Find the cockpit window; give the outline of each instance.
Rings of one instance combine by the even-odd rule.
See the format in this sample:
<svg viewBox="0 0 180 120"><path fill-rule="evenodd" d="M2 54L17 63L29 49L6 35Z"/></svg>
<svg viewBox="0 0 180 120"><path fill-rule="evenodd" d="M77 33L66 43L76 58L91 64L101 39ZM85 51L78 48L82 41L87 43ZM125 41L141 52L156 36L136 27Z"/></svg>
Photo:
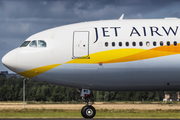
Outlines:
<svg viewBox="0 0 180 120"><path fill-rule="evenodd" d="M30 44L29 46L32 47L37 47L37 41L35 40L33 40Z"/></svg>
<svg viewBox="0 0 180 120"><path fill-rule="evenodd" d="M26 47L30 42L31 41L26 41L19 47Z"/></svg>
<svg viewBox="0 0 180 120"><path fill-rule="evenodd" d="M37 48L42 47L40 48L44 47L47 47L47 45L45 41L43 40L33 40L30 44L29 46L32 47L39 47Z"/></svg>
<svg viewBox="0 0 180 120"><path fill-rule="evenodd" d="M38 40L38 47L46 47L46 42L42 40Z"/></svg>

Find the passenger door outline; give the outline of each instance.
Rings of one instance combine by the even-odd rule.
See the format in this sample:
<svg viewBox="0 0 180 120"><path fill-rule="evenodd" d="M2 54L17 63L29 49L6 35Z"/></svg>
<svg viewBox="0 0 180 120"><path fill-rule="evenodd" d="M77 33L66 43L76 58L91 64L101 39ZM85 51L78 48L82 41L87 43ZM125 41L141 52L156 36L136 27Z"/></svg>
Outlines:
<svg viewBox="0 0 180 120"><path fill-rule="evenodd" d="M71 58L75 59L78 58L85 59L89 59L89 31L74 31L73 34L73 46L72 50L74 51L72 51L73 55L72 55L73 57Z"/></svg>

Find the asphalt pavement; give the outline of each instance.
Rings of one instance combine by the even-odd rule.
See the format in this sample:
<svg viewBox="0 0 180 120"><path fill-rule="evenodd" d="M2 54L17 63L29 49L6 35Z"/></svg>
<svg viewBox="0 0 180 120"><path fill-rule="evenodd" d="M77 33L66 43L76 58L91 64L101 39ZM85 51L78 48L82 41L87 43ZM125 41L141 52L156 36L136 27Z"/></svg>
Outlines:
<svg viewBox="0 0 180 120"><path fill-rule="evenodd" d="M45 119L47 118L39 119L33 118L35 119L31 118L33 119L29 119L23 118L25 119L21 118L23 119L20 118L16 119L18 118L14 119L11 119L7 118L9 119L0 119L1 120L83 120L83 118L72 118L68 119L64 118L49 118ZM113 119L115 118L110 119L102 118L95 118L92 120L105 120L103 119L108 120L158 120L156 119L124 119L126 118L119 119L121 118L115 119L117 118ZM160 120L180 120L178 119L157 119Z"/></svg>

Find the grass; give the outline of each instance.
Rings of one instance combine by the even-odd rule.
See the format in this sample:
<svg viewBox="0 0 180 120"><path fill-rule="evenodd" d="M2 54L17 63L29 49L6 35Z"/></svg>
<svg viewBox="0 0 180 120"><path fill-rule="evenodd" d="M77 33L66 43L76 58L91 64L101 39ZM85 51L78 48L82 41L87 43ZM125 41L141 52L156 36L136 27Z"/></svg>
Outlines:
<svg viewBox="0 0 180 120"><path fill-rule="evenodd" d="M169 101L165 102L161 101L111 101L107 102L94 102L96 105L96 103L107 104L164 104L162 105L167 104L173 104L180 105L180 101ZM84 102L74 101L67 101L59 102L45 101L36 102L38 101L27 101L26 104L84 104Z"/></svg>
<svg viewBox="0 0 180 120"><path fill-rule="evenodd" d="M103 104L156 104L165 105L167 104L180 105L180 101L170 101L166 102L160 101L111 101L107 102L93 102L96 104L100 104L98 103ZM46 101L42 101L36 102L38 101L26 101L26 104L84 104L84 102L74 101L68 101L58 102ZM24 102L21 101L0 101L0 104L20 104Z"/></svg>
<svg viewBox="0 0 180 120"><path fill-rule="evenodd" d="M14 109L9 110L9 109L7 110L3 109L5 110L0 110L0 118L77 118L81 117L80 114L81 113L77 110L61 110L53 109L49 110L45 109L29 109L13 110Z"/></svg>
<svg viewBox="0 0 180 120"><path fill-rule="evenodd" d="M23 101L0 101L0 104L16 104L23 103Z"/></svg>
<svg viewBox="0 0 180 120"><path fill-rule="evenodd" d="M41 102L33 101L27 101L26 104L84 104L84 102L72 101L56 102L52 102L52 101L47 102L49 101L39 101Z"/></svg>
<svg viewBox="0 0 180 120"><path fill-rule="evenodd" d="M72 118L81 117L79 111L75 110L59 110L53 109L49 110L45 109L22 109L20 110L0 110L0 118Z"/></svg>
<svg viewBox="0 0 180 120"><path fill-rule="evenodd" d="M180 106L180 101L166 101L168 102L160 101L111 101L107 102L102 102L100 103L107 104L179 104Z"/></svg>
<svg viewBox="0 0 180 120"><path fill-rule="evenodd" d="M99 111L98 116L99 117L103 117L104 115L108 118L180 118L180 110L159 110L161 109L157 110L141 110L132 109L128 110L113 110Z"/></svg>
<svg viewBox="0 0 180 120"><path fill-rule="evenodd" d="M95 118L170 118L176 119L179 118L180 120L180 110L163 110L159 109L155 110L139 110L135 109L123 110L114 110L102 109L96 111L96 115ZM3 109L5 110L0 110L0 118L82 118L80 110L68 110L50 109L26 109L16 110L10 109Z"/></svg>

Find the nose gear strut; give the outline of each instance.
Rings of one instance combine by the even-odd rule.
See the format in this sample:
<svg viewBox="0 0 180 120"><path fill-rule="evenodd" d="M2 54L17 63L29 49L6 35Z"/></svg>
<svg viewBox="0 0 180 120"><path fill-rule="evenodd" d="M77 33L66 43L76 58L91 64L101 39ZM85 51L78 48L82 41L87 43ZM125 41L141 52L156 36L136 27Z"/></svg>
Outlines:
<svg viewBox="0 0 180 120"><path fill-rule="evenodd" d="M88 89L83 89L79 92L81 92L81 96L83 99L78 100L81 101L85 102L86 105L81 109L81 113L84 118L93 118L95 116L96 112L95 108L92 106L93 102L89 105L90 98L89 100L90 94L90 90Z"/></svg>

